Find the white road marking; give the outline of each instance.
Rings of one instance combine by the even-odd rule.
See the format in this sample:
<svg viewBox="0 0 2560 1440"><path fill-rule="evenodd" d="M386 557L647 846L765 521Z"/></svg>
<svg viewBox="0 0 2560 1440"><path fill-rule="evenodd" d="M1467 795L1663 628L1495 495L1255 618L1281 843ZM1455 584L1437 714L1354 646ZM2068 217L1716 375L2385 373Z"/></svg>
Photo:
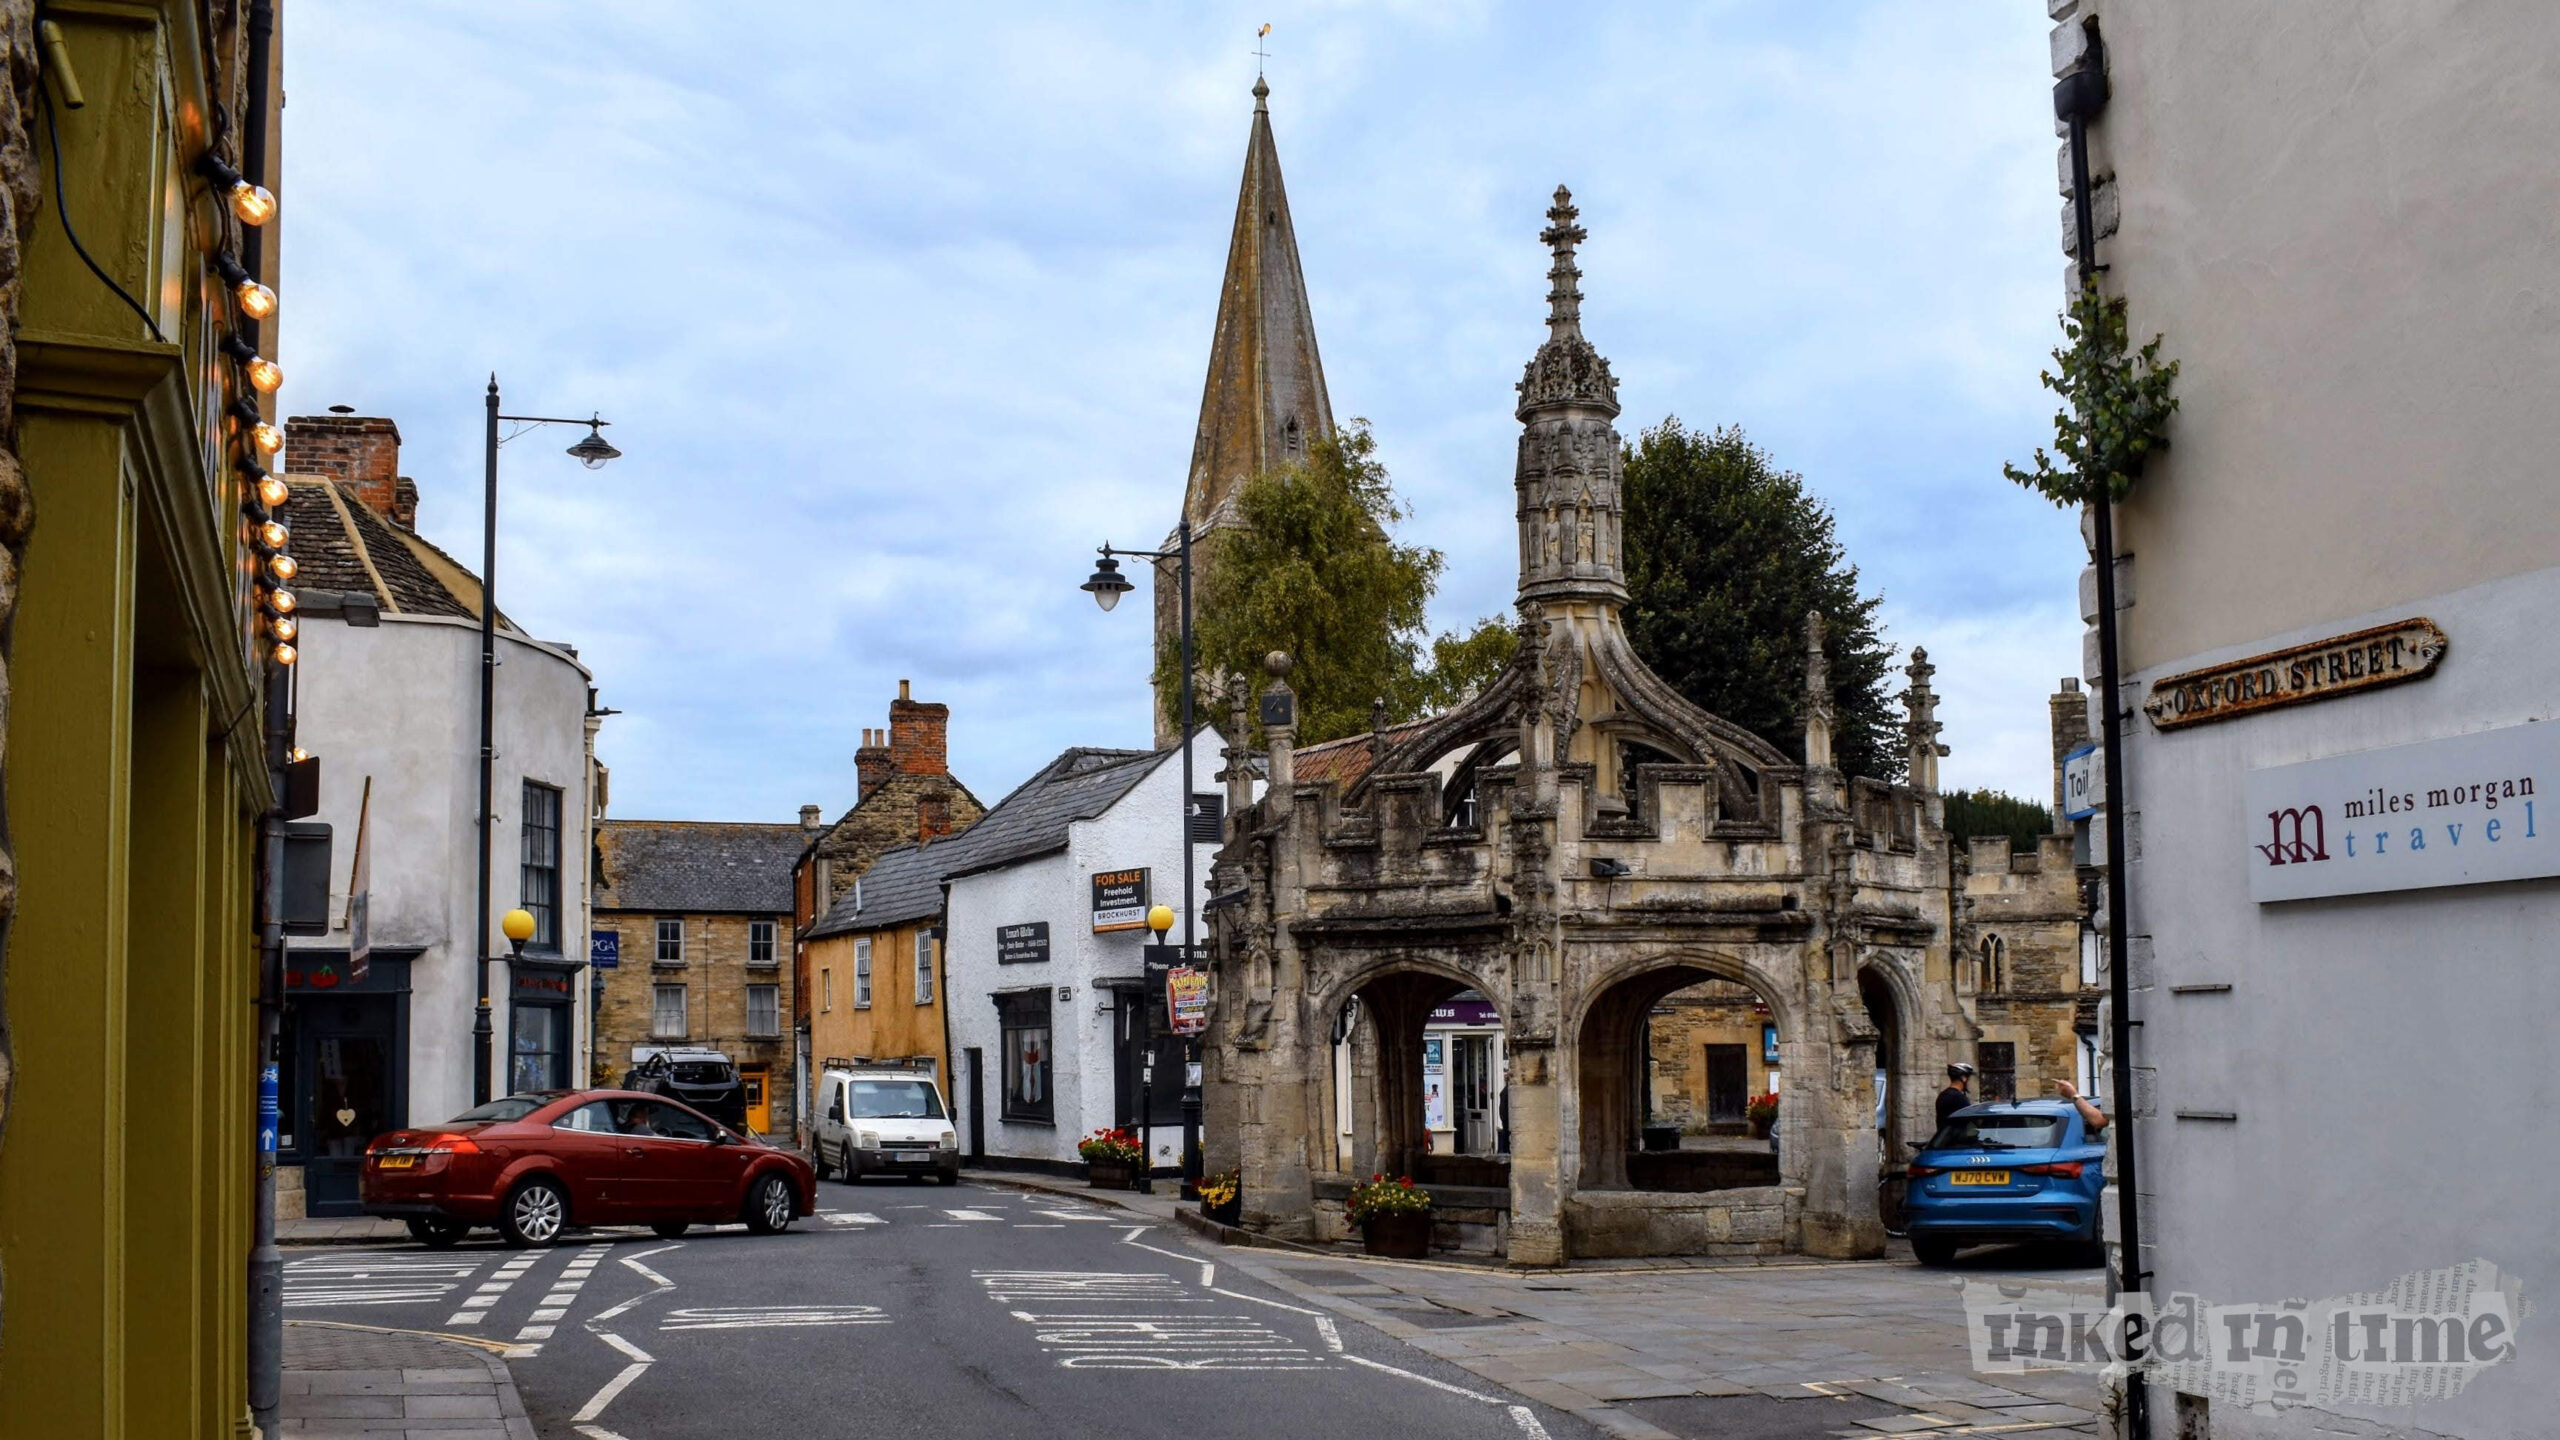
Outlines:
<svg viewBox="0 0 2560 1440"><path fill-rule="evenodd" d="M1182 1254L1140 1243L1137 1237L1149 1231L1153 1227L1144 1226L1131 1229L1125 1236L1122 1243L1186 1263L1197 1264L1201 1267L1201 1285L1205 1288L1213 1287L1215 1272L1214 1263L1201 1260L1195 1256Z"/></svg>
<svg viewBox="0 0 2560 1440"><path fill-rule="evenodd" d="M547 1324L528 1324L520 1329L516 1338L518 1342L546 1340L552 1336L555 1327Z"/></svg>
<svg viewBox="0 0 2560 1440"><path fill-rule="evenodd" d="M1218 1288L1215 1293L1309 1316L1318 1316L1320 1312L1289 1304L1226 1289Z"/></svg>
<svg viewBox="0 0 2560 1440"><path fill-rule="evenodd" d="M1062 1229L1067 1227L1063 1224L1017 1223L1010 1228Z"/></svg>
<svg viewBox="0 0 2560 1440"><path fill-rule="evenodd" d="M609 1332L597 1332L599 1337L635 1363L644 1364L654 1363L654 1357L641 1350L635 1345L617 1334Z"/></svg>
<svg viewBox="0 0 2560 1440"><path fill-rule="evenodd" d="M1511 1418L1521 1431L1535 1440L1551 1440L1550 1434L1537 1419L1533 1411L1526 1405L1512 1405L1508 1407Z"/></svg>
<svg viewBox="0 0 2560 1440"><path fill-rule="evenodd" d="M1336 1354L1344 1354L1344 1345L1334 1321L1328 1317L1319 1317L1315 1323L1330 1352Z"/></svg>
<svg viewBox="0 0 2560 1440"><path fill-rule="evenodd" d="M573 1425L596 1419L623 1390L651 1368L649 1364L636 1362L627 1366L595 1393L572 1419Z"/></svg>
<svg viewBox="0 0 2560 1440"><path fill-rule="evenodd" d="M863 1226L882 1225L888 1223L875 1214L864 1212L824 1212L824 1218L828 1223L838 1226Z"/></svg>
<svg viewBox="0 0 2560 1440"><path fill-rule="evenodd" d="M655 1287L652 1291L623 1301L601 1312L586 1322L591 1330L597 1323L615 1318L643 1302L675 1288L673 1283L654 1270L638 1263L641 1259L683 1247L681 1241L622 1258L622 1264L651 1280Z"/></svg>
<svg viewBox="0 0 2560 1440"><path fill-rule="evenodd" d="M1352 1363L1419 1382L1436 1389L1488 1404L1503 1404L1497 1398L1414 1372L1385 1364L1356 1355L1346 1353L1343 1358Z"/></svg>
<svg viewBox="0 0 2560 1440"><path fill-rule="evenodd" d="M998 1221L1001 1217L975 1209L949 1209L944 1212L955 1221Z"/></svg>
<svg viewBox="0 0 2560 1440"><path fill-rule="evenodd" d="M627 1440L623 1436L595 1425L579 1425L575 1427L580 1434L591 1440Z"/></svg>
<svg viewBox="0 0 2560 1440"><path fill-rule="evenodd" d="M715 1307L672 1310L658 1328L662 1331L834 1326L887 1323L887 1318L878 1307L854 1305L836 1306L834 1305Z"/></svg>
<svg viewBox="0 0 2560 1440"><path fill-rule="evenodd" d="M1116 1217L1102 1214L1080 1213L1062 1209L1034 1207L1033 1213L1051 1217L1061 1221L1073 1221L1111 1224Z"/></svg>
<svg viewBox="0 0 2560 1440"><path fill-rule="evenodd" d="M456 1289L480 1268L482 1260L376 1254L317 1256L291 1262L285 1268L285 1306L294 1307L365 1305L413 1305L433 1303Z"/></svg>
<svg viewBox="0 0 2560 1440"><path fill-rule="evenodd" d="M1138 1300L1176 1304L1208 1304L1208 1300L1187 1296L1170 1274L1155 1272L973 1271L991 1298L1007 1305L1018 1300L1040 1301L1075 1300L1112 1301Z"/></svg>
<svg viewBox="0 0 2560 1440"><path fill-rule="evenodd" d="M1129 1316L1125 1315L1041 1314L1016 1309L1014 1316L1034 1326L1034 1339L1048 1351L1062 1354L1062 1369L1228 1370L1321 1369L1325 1362L1267 1326L1247 1317L1195 1314Z"/></svg>

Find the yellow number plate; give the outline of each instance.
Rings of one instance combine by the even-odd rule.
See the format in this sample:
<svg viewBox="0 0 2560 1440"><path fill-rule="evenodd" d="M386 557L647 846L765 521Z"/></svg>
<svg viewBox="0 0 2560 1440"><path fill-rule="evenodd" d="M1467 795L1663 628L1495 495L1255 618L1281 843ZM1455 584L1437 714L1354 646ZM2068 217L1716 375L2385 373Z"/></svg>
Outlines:
<svg viewBox="0 0 2560 1440"><path fill-rule="evenodd" d="M408 1155L387 1155L379 1158L377 1162L380 1168L388 1170L413 1168L417 1162L417 1157Z"/></svg>
<svg viewBox="0 0 2560 1440"><path fill-rule="evenodd" d="M2011 1172L2007 1170L1974 1170L1950 1172L1950 1183L1956 1185L1990 1186L2011 1184Z"/></svg>

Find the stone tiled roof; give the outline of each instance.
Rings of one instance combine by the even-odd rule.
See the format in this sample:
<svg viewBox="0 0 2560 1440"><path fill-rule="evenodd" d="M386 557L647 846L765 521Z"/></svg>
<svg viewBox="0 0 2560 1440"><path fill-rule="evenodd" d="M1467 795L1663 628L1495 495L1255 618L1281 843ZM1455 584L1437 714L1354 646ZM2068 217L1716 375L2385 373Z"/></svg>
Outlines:
<svg viewBox="0 0 2560 1440"><path fill-rule="evenodd" d="M945 839L923 847L909 846L885 852L808 932L810 940L849 932L882 930L936 918L943 909L942 883L951 866L965 856L959 839Z"/></svg>
<svg viewBox="0 0 2560 1440"><path fill-rule="evenodd" d="M1338 782L1346 790L1364 778L1371 768L1376 754L1375 735L1365 733L1292 750L1293 777L1298 783ZM1382 733L1389 748L1418 733L1430 722L1428 718L1388 728Z"/></svg>
<svg viewBox="0 0 2560 1440"><path fill-rule="evenodd" d="M298 588L372 593L385 613L477 617L480 600L478 577L437 548L388 520L329 480L288 475L289 495L281 516L291 533L290 551L299 568L294 584ZM499 624L506 629L516 629L501 614Z"/></svg>
<svg viewBox="0 0 2560 1440"><path fill-rule="evenodd" d="M799 824L608 820L599 825L598 842L603 879L593 904L598 911L646 911L660 914L735 913L786 915L792 911L792 868L807 838Z"/></svg>
<svg viewBox="0 0 2560 1440"><path fill-rule="evenodd" d="M966 851L945 874L954 878L1065 849L1071 824L1100 815L1128 793L1160 763L1177 753L1173 750L1122 750L1079 747L1067 750L1005 798L953 844Z"/></svg>

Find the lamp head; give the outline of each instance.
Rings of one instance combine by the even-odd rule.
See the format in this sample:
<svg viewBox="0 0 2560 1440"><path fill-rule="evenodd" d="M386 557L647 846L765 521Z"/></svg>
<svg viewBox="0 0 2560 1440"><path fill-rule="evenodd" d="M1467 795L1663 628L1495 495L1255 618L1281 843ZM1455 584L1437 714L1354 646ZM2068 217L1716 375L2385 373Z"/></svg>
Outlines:
<svg viewBox="0 0 2560 1440"><path fill-rule="evenodd" d="M1173 927L1176 917L1175 912L1169 905L1157 904L1150 909L1147 915L1147 924L1160 940Z"/></svg>
<svg viewBox="0 0 2560 1440"><path fill-rule="evenodd" d="M1105 555L1098 563L1096 571L1080 588L1093 595L1100 608L1106 612L1113 610L1121 597L1133 589L1133 584L1119 572L1118 560Z"/></svg>
<svg viewBox="0 0 2560 1440"><path fill-rule="evenodd" d="M600 433L601 419L591 419L591 433L566 449L566 453L578 459L589 469L599 469L606 463L621 456L622 452L603 439Z"/></svg>
<svg viewBox="0 0 2560 1440"><path fill-rule="evenodd" d="M527 909L515 908L505 913L501 921L501 931L512 947L520 951L525 942L532 938L536 929L536 919Z"/></svg>

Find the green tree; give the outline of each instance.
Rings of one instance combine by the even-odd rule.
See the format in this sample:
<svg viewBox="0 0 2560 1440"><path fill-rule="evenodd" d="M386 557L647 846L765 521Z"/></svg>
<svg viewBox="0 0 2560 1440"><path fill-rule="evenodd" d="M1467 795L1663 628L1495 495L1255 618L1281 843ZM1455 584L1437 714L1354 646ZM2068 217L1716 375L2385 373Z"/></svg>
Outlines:
<svg viewBox="0 0 2560 1440"><path fill-rule="evenodd" d="M1896 780L1905 768L1897 714L1885 689L1892 655L1875 617L1881 598L1862 595L1827 508L1734 426L1706 432L1686 428L1674 416L1644 432L1625 454L1625 565L1632 600L1624 615L1635 650L1654 671L1700 707L1751 730L1801 761L1805 675L1804 616L1810 610L1823 614L1833 703L1835 761L1846 774Z"/></svg>
<svg viewBox="0 0 2560 1440"><path fill-rule="evenodd" d="M2054 831L2051 812L2045 805L1988 789L1968 791L1944 794L1945 830L1959 846L1977 836L2008 836L2013 851L2035 851L2041 837Z"/></svg>
<svg viewBox="0 0 2560 1440"><path fill-rule="evenodd" d="M1238 495L1238 525L1217 531L1208 543L1195 630L1199 674L1244 674L1259 688L1266 653L1285 650L1296 664L1289 680L1298 697L1298 743L1308 744L1365 732L1371 727L1374 701L1384 700L1392 723L1452 704L1499 672L1516 642L1507 626L1489 618L1468 634L1429 635L1425 610L1445 565L1436 549L1396 544L1389 533L1408 514L1394 493L1367 421L1355 419L1339 432L1312 444L1306 458L1250 478ZM1172 696L1179 658L1170 653L1159 659L1160 692Z"/></svg>

